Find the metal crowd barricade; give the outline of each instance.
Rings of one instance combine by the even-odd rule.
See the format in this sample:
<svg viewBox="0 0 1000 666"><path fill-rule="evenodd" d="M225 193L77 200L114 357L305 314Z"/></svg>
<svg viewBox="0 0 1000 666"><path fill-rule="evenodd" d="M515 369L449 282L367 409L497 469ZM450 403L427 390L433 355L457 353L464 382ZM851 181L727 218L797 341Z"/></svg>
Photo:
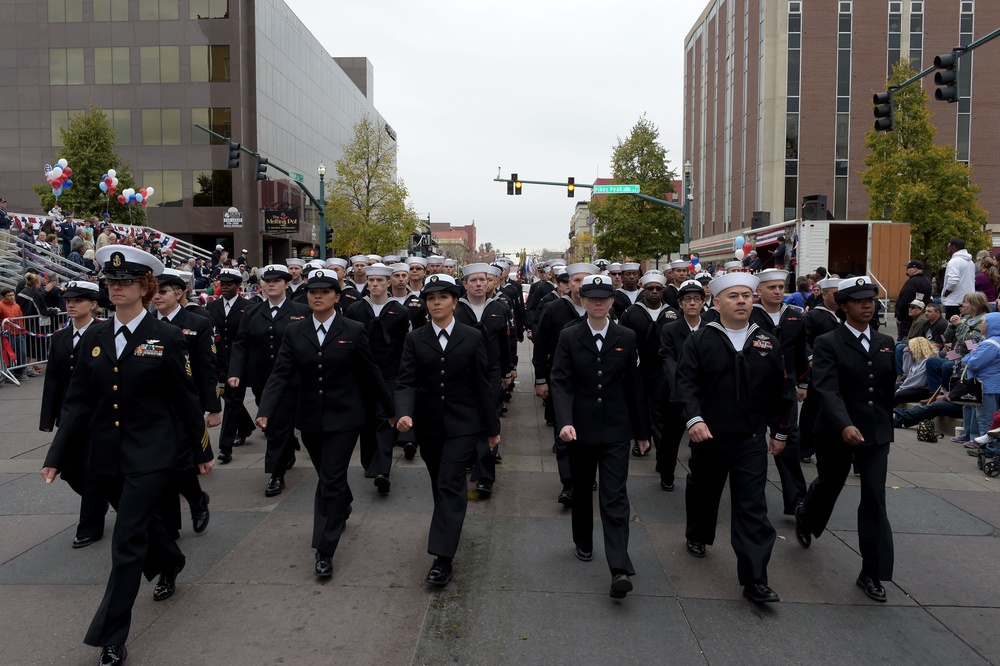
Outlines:
<svg viewBox="0 0 1000 666"><path fill-rule="evenodd" d="M2 336L2 353L0 353L0 382L6 381L19 385L18 377L29 368L46 364L53 334L68 324L69 320L66 311L42 315L34 315L3 319L0 323L0 332Z"/></svg>

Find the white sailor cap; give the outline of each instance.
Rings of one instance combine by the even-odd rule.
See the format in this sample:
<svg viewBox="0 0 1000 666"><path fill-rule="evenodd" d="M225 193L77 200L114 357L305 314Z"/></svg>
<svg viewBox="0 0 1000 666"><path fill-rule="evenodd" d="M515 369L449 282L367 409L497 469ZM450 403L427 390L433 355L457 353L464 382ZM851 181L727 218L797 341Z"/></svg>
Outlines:
<svg viewBox="0 0 1000 666"><path fill-rule="evenodd" d="M723 266L724 270L728 271L736 269L742 269L743 265L741 261L736 260L727 262Z"/></svg>
<svg viewBox="0 0 1000 666"><path fill-rule="evenodd" d="M670 262L669 267L671 270L678 269L687 269L690 262L683 260L676 261Z"/></svg>
<svg viewBox="0 0 1000 666"><path fill-rule="evenodd" d="M836 302L842 303L848 300L858 300L877 297L879 293L879 289L877 285L873 284L867 276L860 276L846 279L840 281L838 291L836 295Z"/></svg>
<svg viewBox="0 0 1000 666"><path fill-rule="evenodd" d="M382 263L382 257L376 254L370 254L366 255L367 261L372 264L377 263Z"/></svg>
<svg viewBox="0 0 1000 666"><path fill-rule="evenodd" d="M640 284L644 287L648 284L656 283L662 286L666 286L666 279L664 275L658 271L650 271L644 274L640 280Z"/></svg>
<svg viewBox="0 0 1000 666"><path fill-rule="evenodd" d="M485 263L473 263L462 267L461 272L463 280L476 273L487 273L488 271L489 265Z"/></svg>
<svg viewBox="0 0 1000 666"><path fill-rule="evenodd" d="M641 270L641 265L637 262L626 262L621 264L621 271L637 271Z"/></svg>
<svg viewBox="0 0 1000 666"><path fill-rule="evenodd" d="M220 270L218 277L219 281L224 282L230 282L243 283L242 273L238 270L230 268L224 268Z"/></svg>
<svg viewBox="0 0 1000 666"><path fill-rule="evenodd" d="M610 297L614 295L614 287L612 281L608 276L597 274L591 274L584 278L580 288L580 295L586 297L599 298Z"/></svg>
<svg viewBox="0 0 1000 666"><path fill-rule="evenodd" d="M306 289L325 288L334 288L338 294L341 292L341 285L336 273L331 269L325 268L313 269L308 273Z"/></svg>
<svg viewBox="0 0 1000 666"><path fill-rule="evenodd" d="M788 271L774 268L770 268L759 272L755 275L760 283L775 281L786 282L788 275Z"/></svg>
<svg viewBox="0 0 1000 666"><path fill-rule="evenodd" d="M818 284L822 290L834 288L840 289L839 288L841 280L839 277L831 277L819 281Z"/></svg>
<svg viewBox="0 0 1000 666"><path fill-rule="evenodd" d="M291 275L288 271L286 267L279 264L268 264L260 272L259 276L261 280L282 279L287 281L291 279Z"/></svg>
<svg viewBox="0 0 1000 666"><path fill-rule="evenodd" d="M424 268L426 268L428 264L427 260L421 257L412 256L406 258L405 263L410 266L417 264Z"/></svg>
<svg viewBox="0 0 1000 666"><path fill-rule="evenodd" d="M349 261L352 265L354 264L361 263L368 264L368 255L355 255L351 256Z"/></svg>
<svg viewBox="0 0 1000 666"><path fill-rule="evenodd" d="M455 259L454 259L448 258L450 259L446 259L442 262L444 266L458 266L459 262Z"/></svg>
<svg viewBox="0 0 1000 666"><path fill-rule="evenodd" d="M710 287L713 294L717 296L721 296L722 292L727 289L738 286L747 287L752 291L756 290L759 282L756 276L745 272L735 272L723 275L712 280Z"/></svg>
<svg viewBox="0 0 1000 666"><path fill-rule="evenodd" d="M385 265L389 265L401 262L400 261L400 257L396 255L386 255L382 257L382 261Z"/></svg>
<svg viewBox="0 0 1000 666"><path fill-rule="evenodd" d="M318 259L313 259L305 263L304 268L305 271L327 268L326 262L322 260Z"/></svg>
<svg viewBox="0 0 1000 666"><path fill-rule="evenodd" d="M345 270L347 269L349 265L347 260L339 257L335 257L327 260L327 267L330 268L337 266Z"/></svg>
<svg viewBox="0 0 1000 666"><path fill-rule="evenodd" d="M574 263L566 266L567 273L571 276L575 274L582 273L589 275L593 275L599 272L598 268L593 263Z"/></svg>
<svg viewBox="0 0 1000 666"><path fill-rule="evenodd" d="M367 267L366 272L366 276L377 276L390 277L393 272L393 269L382 263L375 263Z"/></svg>
<svg viewBox="0 0 1000 666"><path fill-rule="evenodd" d="M492 275L493 277L498 278L502 275L503 268L492 264L488 264L486 268L487 275Z"/></svg>
<svg viewBox="0 0 1000 666"><path fill-rule="evenodd" d="M155 256L140 249L125 245L106 245L95 252L95 259L102 267L102 277L110 279L136 279L148 273L157 276L164 270L163 264Z"/></svg>
<svg viewBox="0 0 1000 666"><path fill-rule="evenodd" d="M622 273L622 264L618 262L611 262L607 267L608 274L613 273Z"/></svg>
<svg viewBox="0 0 1000 666"><path fill-rule="evenodd" d="M293 257L285 259L285 263L288 267L297 266L301 268L305 268L305 261L302 259Z"/></svg>
<svg viewBox="0 0 1000 666"><path fill-rule="evenodd" d="M410 268L408 264L400 262L389 265L391 269L393 274L400 272L408 273Z"/></svg>
<svg viewBox="0 0 1000 666"><path fill-rule="evenodd" d="M444 256L438 255L432 255L427 257L427 261L428 265L433 264L443 264L445 260Z"/></svg>
<svg viewBox="0 0 1000 666"><path fill-rule="evenodd" d="M71 281L66 285L66 289L63 293L63 298L67 299L74 298L86 298L92 300L98 300L99 294L99 286L95 283L81 280L79 281Z"/></svg>

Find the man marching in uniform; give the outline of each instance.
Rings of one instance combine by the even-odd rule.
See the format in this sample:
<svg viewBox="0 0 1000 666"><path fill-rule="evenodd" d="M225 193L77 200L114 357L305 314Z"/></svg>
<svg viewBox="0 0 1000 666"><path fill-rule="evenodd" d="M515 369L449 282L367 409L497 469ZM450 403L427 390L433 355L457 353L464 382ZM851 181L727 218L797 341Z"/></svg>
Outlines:
<svg viewBox="0 0 1000 666"><path fill-rule="evenodd" d="M365 272L368 265L368 259L366 255L355 255L350 258L351 272L351 276L347 277L341 285L341 291L339 303L341 312L346 312L346 309L355 302L359 301L367 292L367 281Z"/></svg>
<svg viewBox="0 0 1000 666"><path fill-rule="evenodd" d="M405 338L410 329L409 314L406 307L388 295L389 281L394 269L377 262L366 269L368 293L364 298L349 307L345 315L363 326L372 357L390 394L394 391ZM389 495L391 484L389 478L396 432L389 420L391 413L387 413L374 404L365 404L364 409L369 410L360 434L361 460L367 478L372 478L380 495Z"/></svg>
<svg viewBox="0 0 1000 666"><path fill-rule="evenodd" d="M893 403L895 380L894 339L871 329L878 289L866 276L841 280L835 299L847 316L845 324L817 338L813 352L813 384L821 402L815 433L818 477L810 485L803 504L796 513L796 538L804 548L809 548L812 538L822 535L853 464L860 475L860 504L858 510L858 537L863 566L855 584L872 600L886 602L886 592L882 582L892 580L894 558L892 534L886 511L885 491L888 452L893 438Z"/></svg>
<svg viewBox="0 0 1000 666"><path fill-rule="evenodd" d="M664 273L668 283L665 288L663 296L663 301L672 308L678 311L680 310L679 299L679 288L682 283L689 279L688 270L688 262L681 260L672 262L668 266L668 270Z"/></svg>
<svg viewBox="0 0 1000 666"><path fill-rule="evenodd" d="M219 274L220 298L207 303L206 310L212 319L216 333L216 354L218 370L218 380L222 389L222 399L224 406L221 430L219 437L219 454L217 460L218 464L228 464L232 459L232 449L243 444L256 427L245 406L245 387L231 388L226 382L229 376L229 365L231 350L245 312L252 304L239 294L242 283L242 276L239 270L224 267Z"/></svg>
<svg viewBox="0 0 1000 666"><path fill-rule="evenodd" d="M286 328L293 322L307 318L310 312L309 307L286 298L285 288L290 275L282 265L272 264L264 267L260 274L261 284L265 301L255 305L245 313L232 348L228 383L231 388L250 388L259 407L264 388L272 371ZM270 497L280 494L285 488L284 472L294 464L296 445L293 421L297 398L297 384L293 383L280 397L280 406L272 417L265 433L267 444L265 459L265 473L271 475L265 489L265 496Z"/></svg>
<svg viewBox="0 0 1000 666"><path fill-rule="evenodd" d="M809 362L812 367L812 352L817 338L838 328L841 322L837 314L838 306L836 302L836 295L841 281L839 277L831 277L819 281L823 301L821 305L817 305L805 314L805 328ZM817 393L813 390L812 374L810 371L810 381L799 418L800 444L800 462L810 462L815 452L814 439L814 429L820 406Z"/></svg>
<svg viewBox="0 0 1000 666"><path fill-rule="evenodd" d="M642 453L648 451L648 411L639 369L639 354L635 333L609 320L609 314L614 302L614 293L609 276L587 275L579 288L586 311L586 319L562 329L552 361L551 387L559 436L568 448L573 479L572 530L576 557L585 562L593 559L593 511L592 488L599 470L599 504L604 536L605 553L612 576L610 597L623 599L633 588L630 576L636 575L627 552L630 508L627 492L630 441L635 438Z"/></svg>
<svg viewBox="0 0 1000 666"><path fill-rule="evenodd" d="M526 323L529 330L529 337L533 337L534 333L540 320L540 303L547 294L555 290L555 278L552 268L556 263L547 262L539 265L539 281L532 283L529 288L528 298L526 304Z"/></svg>
<svg viewBox="0 0 1000 666"><path fill-rule="evenodd" d="M409 281L408 285L411 293L417 296L419 296L425 280L427 272L427 260L421 257L410 256L405 261L409 268Z"/></svg>
<svg viewBox="0 0 1000 666"><path fill-rule="evenodd" d="M681 354L677 372L677 390L671 398L682 403L683 418L690 438L691 455L686 490L687 530L687 550L693 557L706 557L706 546L714 543L720 500L728 475L732 509L731 519L732 545L737 557L738 578L745 598L756 603L779 601L778 595L767 585L767 566L776 536L767 516L765 489L767 482L767 453L779 454L787 437L786 417L792 401L791 386L786 379L779 340L749 322L757 278L747 273L733 273L714 279L711 285L721 317L690 335ZM766 441L765 430L771 428L770 442Z"/></svg>
<svg viewBox="0 0 1000 666"><path fill-rule="evenodd" d="M806 485L800 462L798 415L798 404L806 398L809 373L809 364L803 311L796 306L782 303L788 272L780 269L767 269L757 274L759 302L754 305L750 321L780 340L787 378L796 388L796 400L792 405L787 419L788 427L788 438L781 453L774 457L782 488L784 515L793 516L797 506L805 495Z"/></svg>
<svg viewBox="0 0 1000 666"><path fill-rule="evenodd" d="M286 297L295 302L305 304L306 295L305 282L303 275L303 270L305 266L305 261L301 259L292 257L285 260L288 272L291 277L286 287Z"/></svg>
<svg viewBox="0 0 1000 666"><path fill-rule="evenodd" d="M621 264L622 270L622 286L614 291L614 315L616 320L621 318L627 308L636 302L642 293L638 285L641 265L635 262L627 262Z"/></svg>
<svg viewBox="0 0 1000 666"><path fill-rule="evenodd" d="M392 278L392 297L406 307L408 312L412 329L419 328L428 322L427 310L420 296L420 289L423 285L423 277L420 278L420 286L415 292L412 287L415 275L423 275L424 269L421 263L425 261L419 257L408 257L405 263L396 264Z"/></svg>

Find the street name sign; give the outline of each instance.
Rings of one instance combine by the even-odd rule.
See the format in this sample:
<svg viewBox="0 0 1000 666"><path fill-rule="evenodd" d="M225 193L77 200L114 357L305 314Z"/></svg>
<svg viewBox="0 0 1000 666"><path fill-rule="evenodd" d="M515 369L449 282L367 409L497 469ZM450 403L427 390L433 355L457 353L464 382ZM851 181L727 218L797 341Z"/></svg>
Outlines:
<svg viewBox="0 0 1000 666"><path fill-rule="evenodd" d="M592 189L593 194L613 194L640 193L640 185L628 184L626 185L595 185Z"/></svg>

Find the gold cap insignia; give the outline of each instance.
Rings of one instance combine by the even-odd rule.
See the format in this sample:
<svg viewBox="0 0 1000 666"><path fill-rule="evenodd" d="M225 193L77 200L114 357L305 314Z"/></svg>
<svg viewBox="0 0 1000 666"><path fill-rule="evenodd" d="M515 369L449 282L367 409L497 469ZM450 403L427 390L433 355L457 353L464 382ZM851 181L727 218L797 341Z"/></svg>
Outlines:
<svg viewBox="0 0 1000 666"><path fill-rule="evenodd" d="M111 262L114 267L117 268L121 267L124 262L124 255L120 252L116 252L111 255Z"/></svg>

